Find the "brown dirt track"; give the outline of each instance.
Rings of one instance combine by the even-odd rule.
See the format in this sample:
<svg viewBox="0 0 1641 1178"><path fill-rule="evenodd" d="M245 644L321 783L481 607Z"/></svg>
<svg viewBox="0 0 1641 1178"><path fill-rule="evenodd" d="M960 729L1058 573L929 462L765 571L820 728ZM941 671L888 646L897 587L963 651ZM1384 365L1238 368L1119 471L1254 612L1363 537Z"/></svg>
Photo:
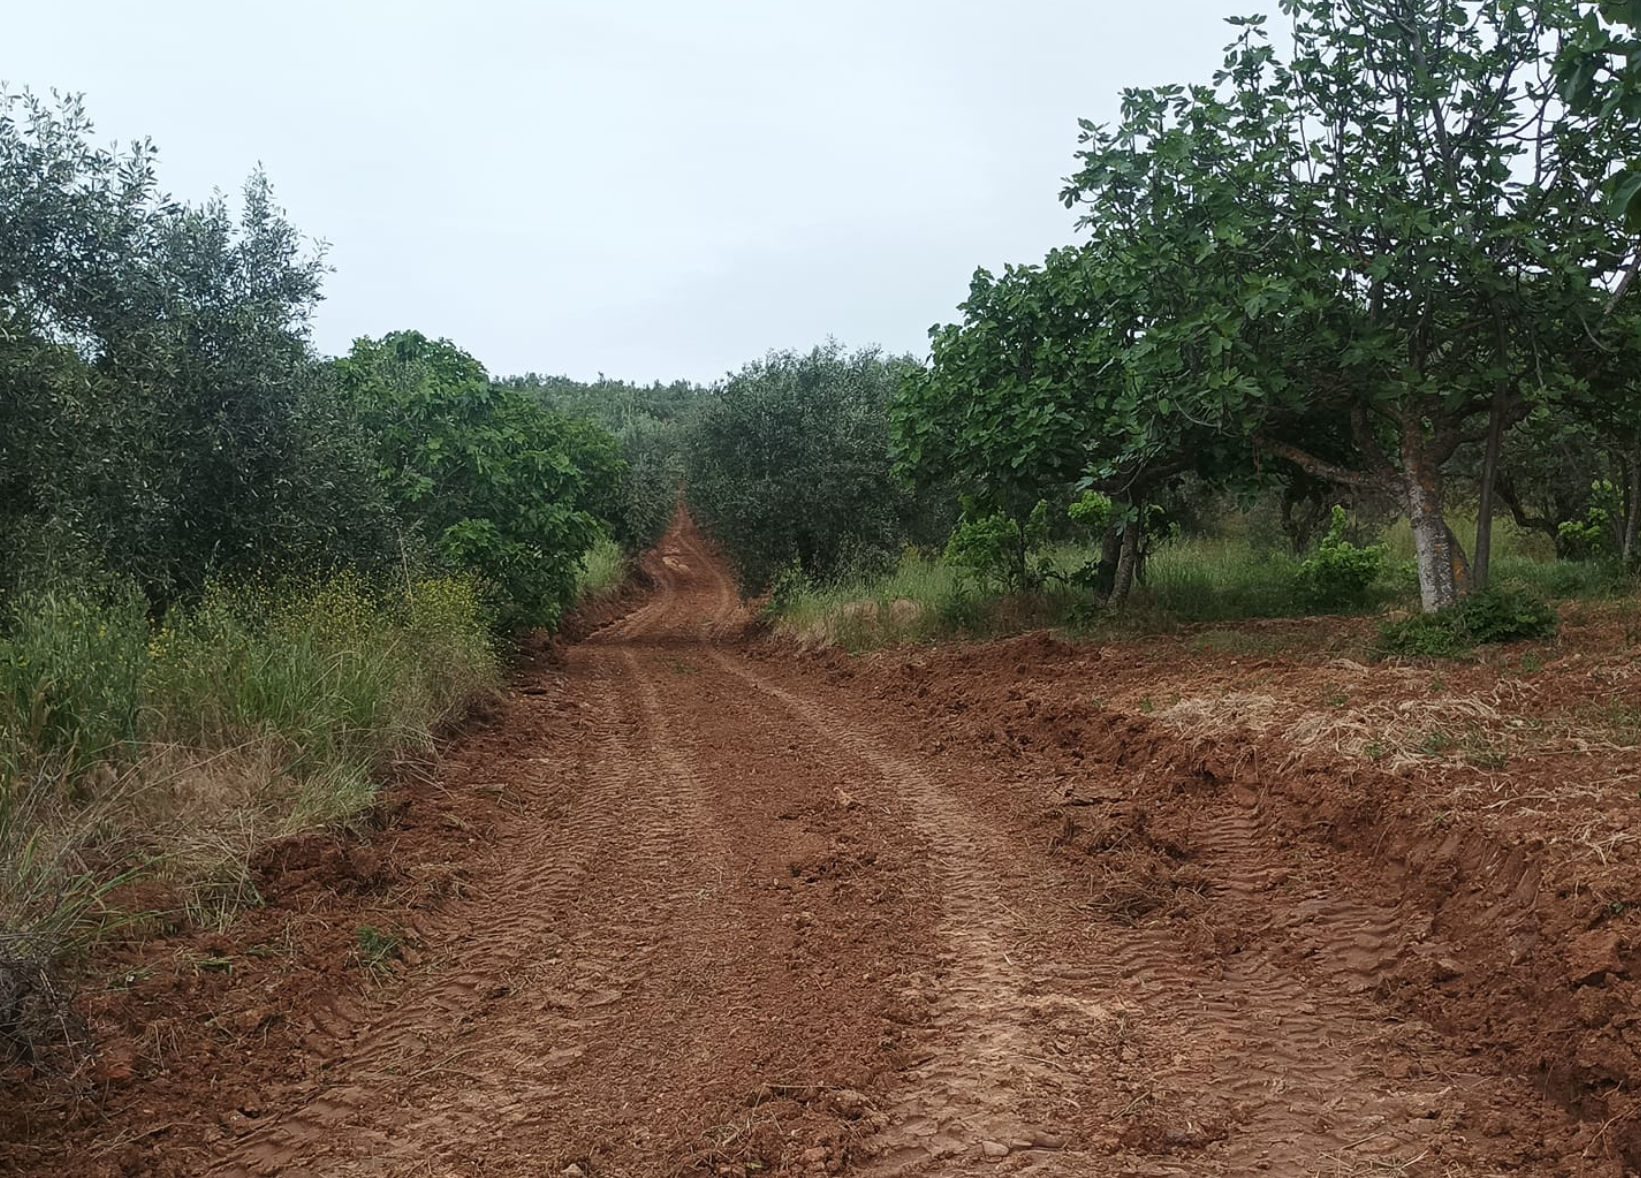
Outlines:
<svg viewBox="0 0 1641 1178"><path fill-rule="evenodd" d="M523 675L496 717L452 746L436 777L397 789L374 836L347 846L312 837L273 848L259 866L265 903L221 937L179 933L130 950L80 1004L103 1046L89 1085L35 1077L0 1100L0 1166L15 1174L410 1175L1212 1175L1619 1175L1641 1160L1632 1083L1641 1076L1626 904L1612 891L1634 868L1592 870L1552 837L1553 817L1517 822L1488 795L1467 808L1419 787L1434 770L1403 772L1327 750L1297 751L1269 726L1205 728L1127 697L1212 677L1188 651L1147 664L1042 638L856 660L741 642L731 582L687 525L651 559L655 588L636 609ZM1299 710L1318 680L1273 665L1257 676L1282 708ZM405 946L374 973L358 961L357 930L390 930Z"/></svg>

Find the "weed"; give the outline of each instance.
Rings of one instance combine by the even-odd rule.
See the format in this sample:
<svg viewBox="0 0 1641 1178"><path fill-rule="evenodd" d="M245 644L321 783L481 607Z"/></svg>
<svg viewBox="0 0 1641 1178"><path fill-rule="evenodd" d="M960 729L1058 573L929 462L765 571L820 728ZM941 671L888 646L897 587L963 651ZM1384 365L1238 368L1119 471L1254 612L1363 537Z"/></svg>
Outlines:
<svg viewBox="0 0 1641 1178"><path fill-rule="evenodd" d="M268 838L352 818L371 804L381 771L403 753L430 748L434 732L456 718L499 674L486 613L472 582L442 577L381 588L344 576L308 585L214 587L200 601L151 624L138 598L116 592L49 589L13 600L9 623L0 628L0 994L43 994L50 969L116 927L142 918L123 913L127 885L143 875L159 878L193 924L220 928L240 909L259 900L247 862ZM37 1018L30 1025L43 1034L57 1023Z"/></svg>
<svg viewBox="0 0 1641 1178"><path fill-rule="evenodd" d="M1424 657L1455 657L1469 653L1477 645L1554 636L1560 622L1554 609L1541 600L1511 590L1489 589L1469 596L1453 607L1434 613L1420 614L1382 627L1378 647L1385 654Z"/></svg>
<svg viewBox="0 0 1641 1178"><path fill-rule="evenodd" d="M1447 733L1440 730L1433 730L1426 733L1418 743L1419 751L1434 756L1442 755L1453 749L1456 744L1455 739Z"/></svg>
<svg viewBox="0 0 1641 1178"><path fill-rule="evenodd" d="M403 937L366 924L357 930L354 956L358 964L373 974L380 975L389 971L391 962L399 957L403 944Z"/></svg>
<svg viewBox="0 0 1641 1178"><path fill-rule="evenodd" d="M1374 585L1381 575L1385 561L1384 549L1376 546L1358 547L1345 538L1349 520L1343 507L1336 505L1332 508L1331 527L1314 552L1300 564L1294 581L1298 596L1308 605L1319 610L1358 608L1367 603Z"/></svg>

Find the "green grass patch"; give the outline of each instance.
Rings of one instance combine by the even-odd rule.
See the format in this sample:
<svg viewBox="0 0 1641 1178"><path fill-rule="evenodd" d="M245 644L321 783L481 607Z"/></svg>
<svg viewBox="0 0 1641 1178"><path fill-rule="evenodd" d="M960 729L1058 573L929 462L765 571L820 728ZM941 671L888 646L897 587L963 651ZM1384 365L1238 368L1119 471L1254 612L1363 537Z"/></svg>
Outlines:
<svg viewBox="0 0 1641 1178"><path fill-rule="evenodd" d="M1383 626L1377 646L1383 654L1419 657L1459 657L1482 645L1553 637L1560 623L1554 608L1542 600L1511 589L1493 588L1464 598L1458 605L1436 613L1420 614Z"/></svg>
<svg viewBox="0 0 1641 1178"><path fill-rule="evenodd" d="M257 898L247 862L268 838L350 819L373 803L377 784L397 760L429 750L435 734L463 714L473 698L500 681L488 616L471 581L436 577L380 587L347 576L308 585L219 587L153 625L135 596L49 588L15 598L0 631L0 969L25 958L42 967L88 943L122 915L112 907L119 888L137 876L166 883L190 918L212 924Z"/></svg>
<svg viewBox="0 0 1641 1178"><path fill-rule="evenodd" d="M1009 595L982 587L943 560L913 551L888 571L819 584L791 574L780 580L768 611L775 629L809 642L828 643L854 650L955 637L988 637L1045 625L1100 632L1169 632L1183 625L1227 626L1245 620L1311 617L1324 607L1335 613L1364 615L1392 608L1417 609L1419 594L1409 540L1402 525L1387 532L1377 575L1370 582L1353 567L1348 591L1319 593L1317 569L1285 552L1256 546L1240 535L1221 538L1183 537L1161 542L1153 551L1123 613L1108 614L1091 591L1074 588L1051 577L1045 589ZM1494 564L1494 587L1513 598L1556 600L1611 597L1637 591L1636 580L1611 563L1554 561L1551 546L1501 520ZM1388 641L1428 654L1463 653L1480 641L1468 632L1412 619L1407 637ZM1276 637L1224 630L1194 637L1200 647L1235 654L1270 653ZM1064 577L1086 564L1093 555L1086 547L1053 545L1042 554L1048 568Z"/></svg>
<svg viewBox="0 0 1641 1178"><path fill-rule="evenodd" d="M620 591L627 581L631 563L619 544L607 536L600 536L583 558L578 570L576 596L577 603L583 604L611 596Z"/></svg>

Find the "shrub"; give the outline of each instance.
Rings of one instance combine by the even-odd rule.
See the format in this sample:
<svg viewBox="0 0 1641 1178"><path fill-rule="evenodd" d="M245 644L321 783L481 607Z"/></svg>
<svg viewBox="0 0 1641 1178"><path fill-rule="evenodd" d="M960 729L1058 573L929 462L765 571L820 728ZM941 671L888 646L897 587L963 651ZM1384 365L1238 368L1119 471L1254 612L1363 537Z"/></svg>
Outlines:
<svg viewBox="0 0 1641 1178"><path fill-rule="evenodd" d="M1620 545L1619 530L1614 522L1624 519L1623 494L1611 480L1600 479L1591 483L1589 504L1584 518L1567 520L1560 523L1557 530L1558 548L1562 556L1577 560L1608 558L1616 556Z"/></svg>
<svg viewBox="0 0 1641 1178"><path fill-rule="evenodd" d="M946 562L983 584L994 584L1007 591L1036 587L1042 580L1041 569L1032 566L1031 559L1048 541L1048 503L1040 500L1024 523L1003 511L980 515L972 502L965 502L963 518L949 540L945 553Z"/></svg>
<svg viewBox="0 0 1641 1178"><path fill-rule="evenodd" d="M1474 593L1449 610L1415 616L1382 627L1378 648L1385 654L1424 657L1455 657L1478 646L1554 636L1559 624L1555 610L1542 600L1520 593L1496 588Z"/></svg>
<svg viewBox="0 0 1641 1178"><path fill-rule="evenodd" d="M1314 552L1300 564L1296 581L1298 591L1309 608L1330 610L1363 606L1384 567L1385 553L1381 546L1358 547L1346 538L1347 516L1342 506L1334 505L1331 527Z"/></svg>
<svg viewBox="0 0 1641 1178"><path fill-rule="evenodd" d="M926 541L949 531L950 515L892 479L887 404L904 373L915 369L914 361L869 350L849 353L833 342L804 354L781 351L743 368L705 399L689 428L684 460L690 508L735 565L744 593L763 593L782 568L796 560L809 576L828 582L871 568L888 568L905 543Z"/></svg>
<svg viewBox="0 0 1641 1178"><path fill-rule="evenodd" d="M1494 644L1521 640L1553 637L1560 621L1554 609L1543 600L1520 593L1497 589L1491 589L1472 594L1459 605L1458 612L1466 632L1475 644Z"/></svg>
<svg viewBox="0 0 1641 1178"><path fill-rule="evenodd" d="M560 418L520 391L492 384L481 363L448 341L433 341L417 332L394 332L378 340L358 339L349 355L335 363L337 377L370 437L390 496L403 517L416 524L445 568L480 579L503 631L554 626L575 599L580 560L600 534L599 516L616 512L613 496L624 468L613 438L593 423Z"/></svg>

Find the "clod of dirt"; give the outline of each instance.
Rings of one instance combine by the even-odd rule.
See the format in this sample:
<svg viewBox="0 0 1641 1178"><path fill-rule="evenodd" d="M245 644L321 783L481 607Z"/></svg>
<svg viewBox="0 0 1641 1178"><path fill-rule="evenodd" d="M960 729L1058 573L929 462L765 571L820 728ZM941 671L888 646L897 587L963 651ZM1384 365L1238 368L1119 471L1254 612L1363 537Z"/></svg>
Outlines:
<svg viewBox="0 0 1641 1178"><path fill-rule="evenodd" d="M1616 930L1596 929L1574 939L1568 947L1568 981L1573 987L1598 982L1606 975L1622 976L1626 970L1620 954L1621 940Z"/></svg>

